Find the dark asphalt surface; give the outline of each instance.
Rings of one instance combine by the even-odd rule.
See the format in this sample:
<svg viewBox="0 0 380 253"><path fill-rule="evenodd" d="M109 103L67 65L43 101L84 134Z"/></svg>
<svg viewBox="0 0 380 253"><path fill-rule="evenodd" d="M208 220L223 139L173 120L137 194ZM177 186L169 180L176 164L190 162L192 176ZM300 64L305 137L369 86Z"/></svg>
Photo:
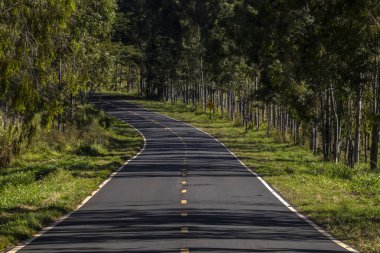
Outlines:
<svg viewBox="0 0 380 253"><path fill-rule="evenodd" d="M146 138L146 149L126 166L86 204L68 218L45 234L35 240L19 252L128 252L132 253L181 252L213 252L233 253L238 252L314 252L321 253L348 252L324 236L284 206L254 175L249 172L218 142L204 133L185 124L155 113L139 108L120 99L116 98L99 103L103 109L140 130ZM182 204L181 200L187 200L187 204ZM182 193L183 188L187 190L186 194ZM185 179L186 185L181 184Z"/></svg>

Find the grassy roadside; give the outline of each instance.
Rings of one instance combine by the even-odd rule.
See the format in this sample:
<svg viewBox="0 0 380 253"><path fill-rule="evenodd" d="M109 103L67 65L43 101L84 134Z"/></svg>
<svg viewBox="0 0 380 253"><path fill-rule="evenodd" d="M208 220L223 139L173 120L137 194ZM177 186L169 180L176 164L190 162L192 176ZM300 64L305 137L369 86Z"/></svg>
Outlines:
<svg viewBox="0 0 380 253"><path fill-rule="evenodd" d="M328 163L322 163L305 148L286 143L282 143L274 138L267 138L265 130L245 132L242 127L235 127L228 119L221 119L220 115L216 115L209 121L209 114L181 104L172 105L168 103L152 101L136 100L135 102L145 107L187 122L199 127L219 139L228 147L245 163L260 175L303 213L330 232L336 237L347 242L363 252L380 252L380 175L375 175L368 172L362 167L352 169L345 166Z"/></svg>
<svg viewBox="0 0 380 253"><path fill-rule="evenodd" d="M128 125L113 118L109 121L110 126L107 130L99 124L99 118L94 118L89 124L79 130L73 126L68 126L63 134L56 130L39 130L38 135L31 147L19 157L13 161L8 168L0 169L0 251L30 237L42 228L66 213L71 211L103 181L127 160L136 154L143 145L143 141L140 135Z"/></svg>

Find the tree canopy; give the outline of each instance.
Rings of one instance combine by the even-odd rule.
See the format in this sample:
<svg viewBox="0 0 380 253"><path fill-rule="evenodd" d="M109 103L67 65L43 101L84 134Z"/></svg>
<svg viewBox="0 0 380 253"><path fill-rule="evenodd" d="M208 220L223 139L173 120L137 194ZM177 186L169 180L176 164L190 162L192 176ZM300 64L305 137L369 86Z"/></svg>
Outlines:
<svg viewBox="0 0 380 253"><path fill-rule="evenodd" d="M75 110L75 99L79 96L83 98L97 86L108 83L108 77L112 60L105 46L110 43L110 37L115 17L116 3L112 0L91 1L87 0L16 0L3 0L0 4L0 118L0 126L3 130L1 139L2 146L11 145L5 153L3 148L0 156L8 157L10 153L17 153L21 142L33 136L34 131L38 125L49 126L55 118L61 126L65 120L70 120Z"/></svg>
<svg viewBox="0 0 380 253"><path fill-rule="evenodd" d="M236 121L249 118L257 128L264 119L268 124L268 135L271 128L276 128L284 136L291 135L296 143L309 144L314 153L321 152L325 160L337 161L344 159L347 164L354 165L361 159L370 161L373 169L377 169L377 152L379 124L379 53L380 31L379 18L380 4L373 0L347 2L342 0L326 1L295 1L205 0L168 0L164 1L146 0L118 1L119 10L116 23L114 40L136 49L141 55L135 62L140 70L140 91L147 96L165 100L180 101L206 108L210 99L222 113ZM366 153L370 150L372 155Z"/></svg>

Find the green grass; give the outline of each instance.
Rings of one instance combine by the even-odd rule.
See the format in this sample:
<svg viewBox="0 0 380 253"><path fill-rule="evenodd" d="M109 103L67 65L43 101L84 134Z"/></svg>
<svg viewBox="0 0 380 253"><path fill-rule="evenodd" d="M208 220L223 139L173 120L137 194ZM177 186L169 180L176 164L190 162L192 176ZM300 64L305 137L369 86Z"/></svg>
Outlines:
<svg viewBox="0 0 380 253"><path fill-rule="evenodd" d="M347 242L363 252L380 252L380 175L368 172L362 165L353 169L346 166L320 162L319 158L312 155L307 148L302 147L279 141L274 131L271 138L266 138L266 128L259 131L249 130L248 134L243 127L238 127L227 119L221 119L220 115L214 115L210 121L209 114L195 108L181 104L172 105L168 103L138 100L136 103L159 112L187 122L204 130L216 137L235 153L242 161L259 174L279 192L303 213L330 232L336 237Z"/></svg>
<svg viewBox="0 0 380 253"><path fill-rule="evenodd" d="M55 130L40 130L32 146L10 164L8 168L0 169L0 251L28 238L53 221L71 211L102 182L128 159L135 155L139 150L143 143L141 136L128 125L114 119L111 127L107 130L99 125L96 118L92 123L79 131L74 127L67 127L65 133L61 133Z"/></svg>

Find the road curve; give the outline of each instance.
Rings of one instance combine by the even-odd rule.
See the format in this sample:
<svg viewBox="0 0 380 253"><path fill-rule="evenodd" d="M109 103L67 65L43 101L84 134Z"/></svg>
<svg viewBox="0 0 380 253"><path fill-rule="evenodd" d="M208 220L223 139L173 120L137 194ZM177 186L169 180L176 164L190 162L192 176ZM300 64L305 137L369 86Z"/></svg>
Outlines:
<svg viewBox="0 0 380 253"><path fill-rule="evenodd" d="M348 252L323 235L286 207L222 145L210 136L192 127L164 116L138 107L119 98L109 97L97 104L107 112L130 124L139 130L146 137L146 146L144 151L116 174L109 182L82 207L56 226L18 251L23 253L40 252L127 252L131 253L186 252L223 252L228 253L243 252L312 252L317 253Z"/></svg>

